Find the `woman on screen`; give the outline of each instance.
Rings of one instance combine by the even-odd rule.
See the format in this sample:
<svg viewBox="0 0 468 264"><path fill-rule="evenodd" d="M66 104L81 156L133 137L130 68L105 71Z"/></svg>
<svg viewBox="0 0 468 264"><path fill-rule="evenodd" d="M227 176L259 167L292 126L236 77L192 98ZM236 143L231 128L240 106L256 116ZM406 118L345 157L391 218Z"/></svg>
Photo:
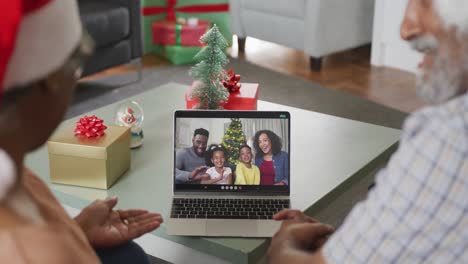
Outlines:
<svg viewBox="0 0 468 264"><path fill-rule="evenodd" d="M282 148L282 142L280 137L270 130L259 130L254 137L254 148L256 152L255 159L255 164L260 168L260 185L289 185L289 157L287 152L281 150Z"/></svg>

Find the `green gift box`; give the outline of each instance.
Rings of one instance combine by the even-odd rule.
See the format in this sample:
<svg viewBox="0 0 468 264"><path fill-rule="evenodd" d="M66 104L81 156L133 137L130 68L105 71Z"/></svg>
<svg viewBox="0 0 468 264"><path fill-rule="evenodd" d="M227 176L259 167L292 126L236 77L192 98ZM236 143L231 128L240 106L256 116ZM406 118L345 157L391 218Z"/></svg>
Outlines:
<svg viewBox="0 0 468 264"><path fill-rule="evenodd" d="M212 24L216 24L221 32L231 46L232 40L232 34L229 28L229 0L142 0L143 29L144 49L144 53L155 53L164 56L176 64L193 63L193 58L180 59L184 56L195 55L196 53L194 47L186 47L166 46L156 45L152 43L152 25L154 21L165 20L175 21L179 18L189 18L193 17L204 20L209 20ZM178 52L182 54L173 55ZM170 59L178 57L176 60ZM179 63L174 62L179 60Z"/></svg>
<svg viewBox="0 0 468 264"><path fill-rule="evenodd" d="M192 46L188 47L173 45L169 45L165 46L161 46L161 52L165 58L172 62L172 63L176 65L187 64L195 63L196 61L194 57L202 48L203 47L198 47Z"/></svg>

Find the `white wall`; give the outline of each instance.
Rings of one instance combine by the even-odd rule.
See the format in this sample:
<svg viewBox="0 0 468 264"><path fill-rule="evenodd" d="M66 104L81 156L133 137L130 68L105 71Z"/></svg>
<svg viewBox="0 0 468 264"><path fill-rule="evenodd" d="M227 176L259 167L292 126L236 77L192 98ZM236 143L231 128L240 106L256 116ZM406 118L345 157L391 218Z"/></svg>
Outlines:
<svg viewBox="0 0 468 264"><path fill-rule="evenodd" d="M407 43L401 40L399 31L400 27L408 0L376 0L374 20L373 43L371 61L372 65L392 67L411 72L417 72L417 66L422 58L421 54L412 50Z"/></svg>
<svg viewBox="0 0 468 264"><path fill-rule="evenodd" d="M223 136L224 136L224 124L230 122L230 119L218 119L196 118L182 118L177 120L176 137L176 149L192 146L192 139L194 130L198 128L203 128L209 131L210 135L209 137L208 144L220 144Z"/></svg>

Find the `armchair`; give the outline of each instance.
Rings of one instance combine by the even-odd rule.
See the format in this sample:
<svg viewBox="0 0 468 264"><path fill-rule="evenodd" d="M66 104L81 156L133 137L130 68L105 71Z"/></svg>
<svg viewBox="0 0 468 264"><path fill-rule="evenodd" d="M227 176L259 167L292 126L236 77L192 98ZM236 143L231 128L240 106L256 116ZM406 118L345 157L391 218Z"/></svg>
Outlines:
<svg viewBox="0 0 468 264"><path fill-rule="evenodd" d="M310 56L312 70L320 71L323 57L338 52L353 48L371 42L372 36L374 5L374 0L242 0L230 0L231 28L232 32L238 36L240 52L244 50L245 37L249 36L283 45L303 51Z"/></svg>

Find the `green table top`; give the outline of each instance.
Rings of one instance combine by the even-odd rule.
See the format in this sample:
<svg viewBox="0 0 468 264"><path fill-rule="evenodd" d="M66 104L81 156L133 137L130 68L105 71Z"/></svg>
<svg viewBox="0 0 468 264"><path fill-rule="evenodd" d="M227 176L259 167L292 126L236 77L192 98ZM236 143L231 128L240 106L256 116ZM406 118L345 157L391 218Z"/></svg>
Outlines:
<svg viewBox="0 0 468 264"><path fill-rule="evenodd" d="M258 110L283 110L291 112L291 198L292 206L304 210L309 209L319 201L352 178L359 177L360 171L376 161L388 159L388 150L398 142L401 131L383 127L271 103L258 101ZM185 109L184 94L188 86L170 83L127 99L136 101L144 108L145 118L143 126L145 141L142 147L132 151L131 169L114 185L108 190L102 190L54 184L50 182L47 148L45 146L27 156L26 165L38 174L47 183L62 203L75 208L82 208L93 200L115 195L120 196L119 208L141 208L161 213L165 218L169 217L172 196L173 140L173 112L177 109ZM268 240L263 239L186 237L168 236L164 224L152 234L236 263L254 262L262 257L268 245ZM91 112L111 124L118 102ZM78 117L63 122L62 127L77 121Z"/></svg>

